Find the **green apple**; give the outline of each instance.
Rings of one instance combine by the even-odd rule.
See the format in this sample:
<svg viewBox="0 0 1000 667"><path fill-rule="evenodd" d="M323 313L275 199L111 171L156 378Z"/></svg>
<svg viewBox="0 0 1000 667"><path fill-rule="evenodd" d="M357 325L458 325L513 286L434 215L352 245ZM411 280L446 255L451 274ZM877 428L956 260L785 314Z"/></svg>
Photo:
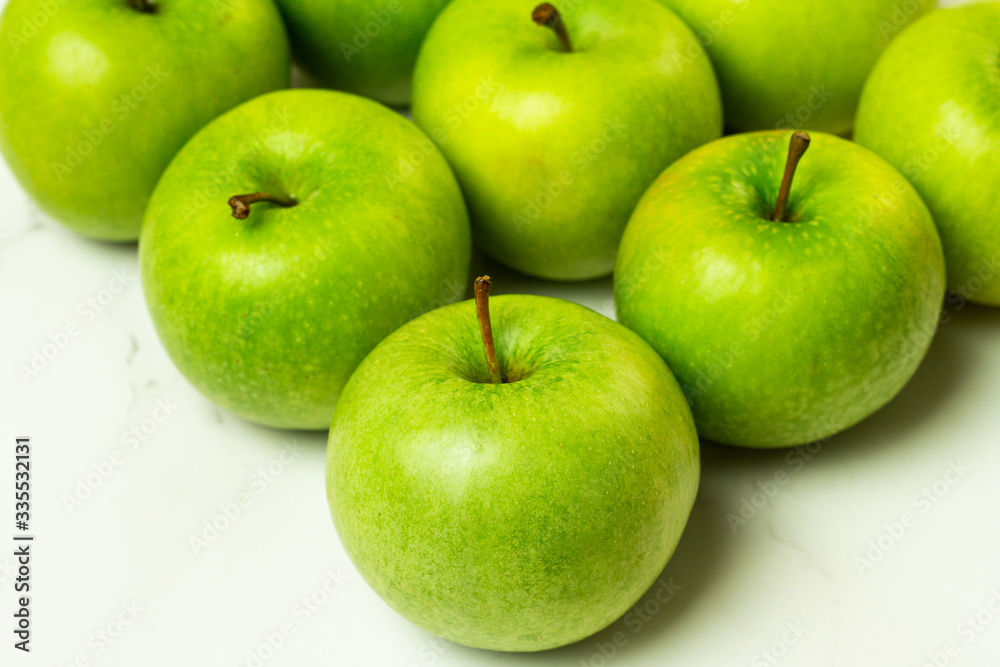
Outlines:
<svg viewBox="0 0 1000 667"><path fill-rule="evenodd" d="M412 72L421 43L434 20L449 0L277 0L288 27L296 62L306 71L325 85L370 97L392 106L405 106L409 103Z"/></svg>
<svg viewBox="0 0 1000 667"><path fill-rule="evenodd" d="M468 202L476 244L492 257L524 273L554 280L582 280L610 274L623 228L643 191L665 167L690 150L721 135L722 122L719 92L710 62L685 24L653 0L570 0L564 17L550 5L537 6L535 0L454 0L433 25L421 51L414 76L412 118L440 145L456 172Z"/></svg>
<svg viewBox="0 0 1000 667"><path fill-rule="evenodd" d="M826 438L858 422L884 405L905 385L923 358L935 331L944 296L945 272L940 240L927 207L900 172L866 149L834 136L817 132L796 173L796 163L810 142L807 134L790 132L774 131L727 137L695 151L666 170L643 197L624 235L613 282L619 320L651 343L675 373L689 400L701 436L724 443L752 447L792 446Z"/></svg>
<svg viewBox="0 0 1000 667"><path fill-rule="evenodd" d="M4 11L0 32L0 149L21 185L46 213L81 234L101 240L130 241L138 238L144 210L157 181L175 154L201 127L225 111L260 94L287 86L290 69L289 45L280 16L270 0L114 0L11 0Z"/></svg>
<svg viewBox="0 0 1000 667"><path fill-rule="evenodd" d="M699 478L698 440L687 403L674 378L654 351L634 333L583 306L547 297L502 295L485 306L481 278L476 289L485 323L477 326L477 307L471 300L432 311L391 334L365 359L344 390L333 421L327 453L327 491L334 522L345 549L367 583L399 613L431 633L468 646L505 651L537 651L565 645L599 631L629 609L660 574L674 550L693 505Z"/></svg>
<svg viewBox="0 0 1000 667"><path fill-rule="evenodd" d="M431 151L402 181L388 176L416 147L431 143L409 120L374 102L345 93L296 89L262 96L230 111L199 132L172 161L152 196L140 239L140 268L146 299L154 325L167 352L187 379L217 404L255 422L283 428L327 429L338 397L354 368L382 338L419 313L462 297L471 255L469 223L459 187L442 155Z"/></svg>
<svg viewBox="0 0 1000 667"><path fill-rule="evenodd" d="M659 0L687 21L711 56L721 84L727 127L740 131L805 128L844 135L850 133L858 99L866 78L887 44L910 22L932 9L938 0Z"/></svg>
<svg viewBox="0 0 1000 667"><path fill-rule="evenodd" d="M910 179L930 208L942 238L948 271L948 283L958 298L1000 307L1000 76L1000 2L986 2L935 12L910 27L893 43L876 66L864 90L858 112L855 139L892 163Z"/></svg>

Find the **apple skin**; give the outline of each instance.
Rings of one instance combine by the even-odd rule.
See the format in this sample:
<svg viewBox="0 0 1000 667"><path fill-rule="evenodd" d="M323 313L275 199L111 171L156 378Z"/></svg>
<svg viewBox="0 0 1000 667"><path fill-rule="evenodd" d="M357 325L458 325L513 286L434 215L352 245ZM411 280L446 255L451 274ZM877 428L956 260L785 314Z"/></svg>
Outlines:
<svg viewBox="0 0 1000 667"><path fill-rule="evenodd" d="M625 613L655 581L675 549L697 494L700 462L697 436L684 395L660 358L639 337L618 324L577 304L545 297L516 295L491 298L490 307L498 359L506 384L491 385L473 301L447 306L422 316L390 335L365 359L346 387L332 423L327 458L327 493L338 534L352 561L372 588L399 613L430 632L468 646L505 651L539 651L571 643L595 633Z"/></svg>
<svg viewBox="0 0 1000 667"><path fill-rule="evenodd" d="M327 86L370 97L390 106L403 107L409 104L412 72L421 43L434 20L449 0L277 0L288 27L296 62L307 72Z"/></svg>
<svg viewBox="0 0 1000 667"><path fill-rule="evenodd" d="M907 176L930 208L940 233L945 251L949 287L962 299L1000 307L1000 134L1000 80L997 55L1000 50L1000 2L985 2L935 12L907 29L886 51L866 85L858 111L855 140L885 158Z"/></svg>
<svg viewBox="0 0 1000 667"><path fill-rule="evenodd" d="M903 176L871 151L831 135L815 133L795 176L788 207L790 223L771 221L788 151L790 132L775 131L732 136L701 148L669 167L643 197L625 232L615 272L614 289L619 320L647 340L667 362L688 396L700 436L723 443L758 448L793 446L827 438L873 413L897 394L918 367L936 329L945 290L944 265L940 241L927 208Z"/></svg>
<svg viewBox="0 0 1000 667"><path fill-rule="evenodd" d="M467 280L471 251L470 229L459 187L441 154L433 151L405 181L392 182L385 176L418 144L428 141L409 120L374 102L345 93L296 89L264 95L225 114L198 133L169 166L152 197L140 240L140 268L148 308L165 349L185 377L215 403L254 422L282 428L328 429L338 395L357 364L384 337L406 321L438 305ZM300 203L289 208L263 203L254 204L247 220L235 220L227 203L230 196L264 190L294 196Z"/></svg>
<svg viewBox="0 0 1000 667"><path fill-rule="evenodd" d="M150 15L133 9L127 0L81 0L50 2L10 0L0 26L0 149L23 188L47 214L84 236L111 241L136 241L144 211L161 173L184 143L209 121L237 105L260 94L288 86L291 52L279 13L269 0L242 0L230 3L214 3L201 0L158 0L159 12Z"/></svg>
<svg viewBox="0 0 1000 667"><path fill-rule="evenodd" d="M584 280L610 274L623 227L643 191L666 166L690 150L722 135L721 101L711 65L693 35L677 17L651 0L578 0L563 17L576 51L563 53L554 32L531 21L535 0L456 0L446 8L432 28L421 51L414 76L412 118L440 145L456 172L468 202L477 246L499 261L529 275L556 280Z"/></svg>
<svg viewBox="0 0 1000 667"><path fill-rule="evenodd" d="M936 0L728 0L658 0L681 16L700 37L714 64L721 86L727 127L740 132L779 129L808 129L843 135L850 133L860 92L869 73L887 44L909 23L934 8Z"/></svg>

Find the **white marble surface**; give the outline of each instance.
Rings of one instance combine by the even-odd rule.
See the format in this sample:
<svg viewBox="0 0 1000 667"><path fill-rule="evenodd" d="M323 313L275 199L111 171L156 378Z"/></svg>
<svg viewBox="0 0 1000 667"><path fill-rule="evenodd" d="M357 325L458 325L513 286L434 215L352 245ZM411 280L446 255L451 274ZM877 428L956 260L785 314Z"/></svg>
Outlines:
<svg viewBox="0 0 1000 667"><path fill-rule="evenodd" d="M0 665L277 665L716 665L861 666L996 665L1000 646L1000 311L971 307L951 312L914 380L891 405L864 423L810 452L748 452L706 444L701 491L687 531L663 578L673 593L654 588L633 612L593 638L556 652L514 656L472 650L440 642L393 613L361 580L340 546L328 515L323 485L324 435L284 433L253 426L211 406L177 373L159 344L143 303L134 248L86 242L46 219L28 200L5 167L0 167L0 438L0 540L10 546L14 436L29 435L34 439L34 650L28 657L11 649L13 548L0 548ZM610 282L558 286L524 279L477 259L496 279L496 292L530 292L564 296L611 315ZM27 381L17 369L74 324L78 333ZM229 525L213 536L202 534L211 521ZM207 540L197 552L191 538ZM72 495L88 496L68 507Z"/></svg>

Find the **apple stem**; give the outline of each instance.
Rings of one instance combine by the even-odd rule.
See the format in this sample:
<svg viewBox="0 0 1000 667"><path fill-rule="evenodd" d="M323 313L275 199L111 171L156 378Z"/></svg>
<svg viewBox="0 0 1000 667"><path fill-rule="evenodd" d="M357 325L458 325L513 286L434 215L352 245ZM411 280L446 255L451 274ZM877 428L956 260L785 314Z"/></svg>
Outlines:
<svg viewBox="0 0 1000 667"><path fill-rule="evenodd" d="M298 203L294 198L266 192L255 193L235 196L230 198L228 202L232 209L232 214L234 218L242 220L249 216L251 205L258 202L266 202L286 207L293 207Z"/></svg>
<svg viewBox="0 0 1000 667"><path fill-rule="evenodd" d="M553 30L559 39L564 51L569 52L573 51L572 45L564 22L561 14L552 4L544 3L539 5L533 10L532 17L533 21L540 26L545 26Z"/></svg>
<svg viewBox="0 0 1000 667"><path fill-rule="evenodd" d="M802 131L797 131L791 137L786 165L778 196L775 212L772 219L777 222L785 222L786 210L792 184L797 167L799 162L809 147L811 139L809 133Z"/></svg>
<svg viewBox="0 0 1000 667"><path fill-rule="evenodd" d="M475 279L474 288L477 317L479 321L482 339L485 348L487 361L490 373L492 384L502 384L502 377L499 370L491 326L488 301L492 283L488 275Z"/></svg>
<svg viewBox="0 0 1000 667"><path fill-rule="evenodd" d="M157 13L158 7L156 3L151 0L129 0L130 6L137 11L144 13L153 14Z"/></svg>

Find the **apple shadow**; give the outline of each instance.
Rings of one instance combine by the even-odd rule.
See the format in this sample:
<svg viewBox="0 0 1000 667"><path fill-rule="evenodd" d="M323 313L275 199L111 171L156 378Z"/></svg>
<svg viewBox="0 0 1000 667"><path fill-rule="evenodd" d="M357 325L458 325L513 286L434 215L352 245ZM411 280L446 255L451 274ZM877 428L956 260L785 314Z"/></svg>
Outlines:
<svg viewBox="0 0 1000 667"><path fill-rule="evenodd" d="M213 427L235 438L249 441L253 443L260 443L261 450L279 452L283 450L288 444L293 442L303 447L305 451L316 450L325 450L329 436L329 429L285 429L254 422L226 409L216 405L202 395L184 377L184 382L188 384L192 392L197 393L201 402L200 408L210 414Z"/></svg>
<svg viewBox="0 0 1000 667"><path fill-rule="evenodd" d="M254 441L267 442L269 447L279 451L289 442L301 444L308 448L325 449L329 438L329 429L317 429L313 430L297 429L283 429L251 422L232 413L226 413L231 420L242 422L248 430L255 432Z"/></svg>
<svg viewBox="0 0 1000 667"><path fill-rule="evenodd" d="M655 582L629 611L606 628L576 643L548 651L518 654L518 660L526 664L597 664L590 661L601 655L599 646L616 646L616 634L618 639L617 650L620 656L633 655L658 641L663 641L664 636L689 607L697 602L703 592L719 579L715 574L725 566L732 551L726 542L737 538L727 527L721 505L703 485L700 489L688 523L673 555ZM671 591L671 584L676 585L679 589Z"/></svg>
<svg viewBox="0 0 1000 667"><path fill-rule="evenodd" d="M89 237L74 230L45 213L35 201L28 197L27 204L28 224L14 234L18 237L42 233L50 237L45 241L50 245L55 242L65 243L74 247L74 251L79 250L80 255L88 255L118 262L129 262L137 256L138 240L106 240Z"/></svg>
<svg viewBox="0 0 1000 667"><path fill-rule="evenodd" d="M318 79L309 74L296 64L293 64L290 75L290 88L322 89L327 87Z"/></svg>
<svg viewBox="0 0 1000 667"><path fill-rule="evenodd" d="M953 318L952 322L959 324L961 329L971 333L984 333L988 335L1000 335L1000 306L989 306L973 304L965 304L960 311L949 310L948 314ZM951 322L942 324L942 328L947 327Z"/></svg>
<svg viewBox="0 0 1000 667"><path fill-rule="evenodd" d="M905 445L907 435L917 431L944 412L956 401L960 400L960 388L977 361L969 348L968 337L978 335L994 335L1000 340L1000 309L967 305L959 312L947 311L948 320L941 324L921 364L907 385L885 406L860 422L822 442L822 451L814 465L838 465L885 448ZM793 448L757 449L738 447L702 440L703 468L733 471L768 466L781 469L784 465L784 459Z"/></svg>

